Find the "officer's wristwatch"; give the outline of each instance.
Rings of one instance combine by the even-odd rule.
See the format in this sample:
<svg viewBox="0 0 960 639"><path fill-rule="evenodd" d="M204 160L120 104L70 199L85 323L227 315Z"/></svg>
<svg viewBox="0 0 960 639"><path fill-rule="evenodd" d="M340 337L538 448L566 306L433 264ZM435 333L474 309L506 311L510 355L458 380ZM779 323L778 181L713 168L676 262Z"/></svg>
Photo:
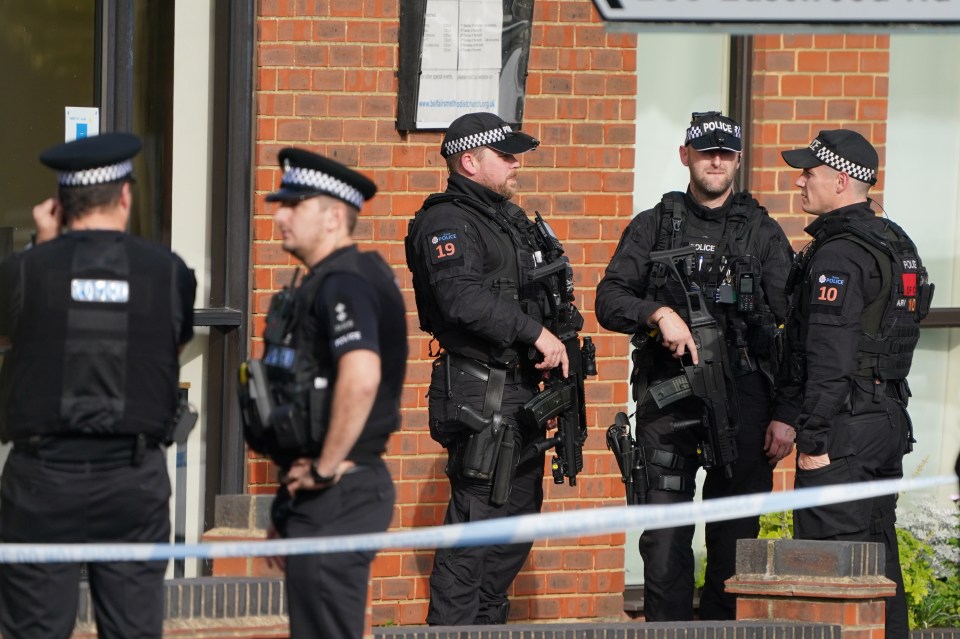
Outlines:
<svg viewBox="0 0 960 639"><path fill-rule="evenodd" d="M318 472L316 463L310 463L310 473L315 484L320 485L331 484L336 479L336 475L334 474L327 476L322 475Z"/></svg>

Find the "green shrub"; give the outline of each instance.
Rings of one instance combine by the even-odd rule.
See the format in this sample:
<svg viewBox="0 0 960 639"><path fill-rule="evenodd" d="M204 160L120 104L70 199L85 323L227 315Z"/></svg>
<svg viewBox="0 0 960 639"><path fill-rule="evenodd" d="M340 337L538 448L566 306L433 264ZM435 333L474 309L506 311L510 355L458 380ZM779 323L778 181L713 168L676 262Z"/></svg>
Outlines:
<svg viewBox="0 0 960 639"><path fill-rule="evenodd" d="M769 513L760 516L760 531L757 538L764 539L793 539L793 515L792 511L781 511L783 512Z"/></svg>

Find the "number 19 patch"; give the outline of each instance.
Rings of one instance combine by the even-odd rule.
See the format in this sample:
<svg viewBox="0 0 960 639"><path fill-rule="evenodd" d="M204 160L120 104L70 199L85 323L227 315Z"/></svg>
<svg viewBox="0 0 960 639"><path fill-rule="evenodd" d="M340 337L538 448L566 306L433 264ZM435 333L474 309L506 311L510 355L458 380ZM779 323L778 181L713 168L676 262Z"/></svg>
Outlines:
<svg viewBox="0 0 960 639"><path fill-rule="evenodd" d="M814 287L812 304L841 307L842 306L844 295L849 278L848 274L836 273L820 273L814 280Z"/></svg>
<svg viewBox="0 0 960 639"><path fill-rule="evenodd" d="M460 261L462 259L461 246L461 237L459 232L454 230L448 231L441 231L427 238L432 265L437 265Z"/></svg>

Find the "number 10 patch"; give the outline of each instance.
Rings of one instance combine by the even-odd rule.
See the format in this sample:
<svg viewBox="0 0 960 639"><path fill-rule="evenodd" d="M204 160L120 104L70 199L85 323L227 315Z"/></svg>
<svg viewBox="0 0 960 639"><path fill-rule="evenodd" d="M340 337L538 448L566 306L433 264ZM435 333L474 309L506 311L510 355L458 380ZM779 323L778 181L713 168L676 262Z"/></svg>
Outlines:
<svg viewBox="0 0 960 639"><path fill-rule="evenodd" d="M847 274L834 273L820 273L814 280L814 286L812 304L831 306L842 306L844 294L849 277Z"/></svg>
<svg viewBox="0 0 960 639"><path fill-rule="evenodd" d="M430 256L432 265L438 265L462 260L460 238L459 231L442 231L428 238Z"/></svg>

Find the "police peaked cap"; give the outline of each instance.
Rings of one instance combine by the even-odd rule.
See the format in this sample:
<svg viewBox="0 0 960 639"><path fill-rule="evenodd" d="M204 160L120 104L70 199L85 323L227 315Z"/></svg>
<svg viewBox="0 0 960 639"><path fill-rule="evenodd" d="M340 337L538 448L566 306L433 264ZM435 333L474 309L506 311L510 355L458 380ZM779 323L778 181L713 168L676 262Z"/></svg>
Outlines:
<svg viewBox="0 0 960 639"><path fill-rule="evenodd" d="M742 127L738 122L717 112L694 113L691 124L686 132L685 145L691 145L696 151L706 151L721 150L738 152L742 151Z"/></svg>
<svg viewBox="0 0 960 639"><path fill-rule="evenodd" d="M441 146L441 155L445 158L456 154L484 146L492 148L504 154L517 155L536 149L541 144L539 140L523 132L515 131L497 115L489 112L477 112L460 116L449 125Z"/></svg>
<svg viewBox="0 0 960 639"><path fill-rule="evenodd" d="M373 197L377 190L375 183L365 176L331 159L306 150L287 146L279 152L278 158L282 172L281 185L280 189L267 195L266 201L298 201L323 195L335 198L360 209L365 202Z"/></svg>
<svg viewBox="0 0 960 639"><path fill-rule="evenodd" d="M132 158L142 149L142 143L138 137L130 133L112 132L59 144L42 152L39 158L44 165L59 172L58 181L61 187L86 186L111 183L133 178Z"/></svg>
<svg viewBox="0 0 960 639"><path fill-rule="evenodd" d="M805 148L783 151L781 155L787 164L795 168L807 169L825 164L858 180L873 185L877 182L879 159L877 151L863 136L855 131L846 129L821 130L817 137Z"/></svg>

